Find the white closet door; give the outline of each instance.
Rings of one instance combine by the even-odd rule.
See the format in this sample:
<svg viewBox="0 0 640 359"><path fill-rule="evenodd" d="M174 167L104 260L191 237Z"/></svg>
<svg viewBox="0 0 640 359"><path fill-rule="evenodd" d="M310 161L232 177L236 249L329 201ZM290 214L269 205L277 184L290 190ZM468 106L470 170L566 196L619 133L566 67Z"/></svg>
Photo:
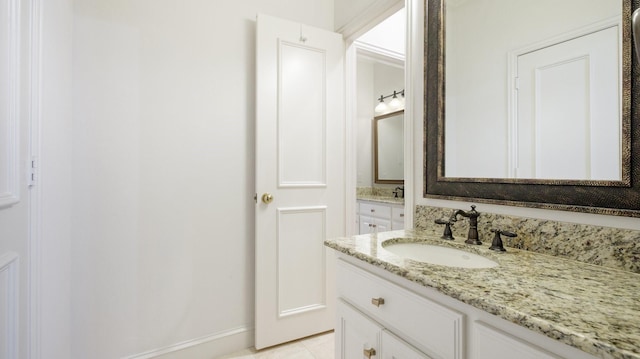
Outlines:
<svg viewBox="0 0 640 359"><path fill-rule="evenodd" d="M611 27L519 56L517 65L519 82L518 95L518 155L517 178L603 180L621 180L621 107L618 27Z"/></svg>
<svg viewBox="0 0 640 359"><path fill-rule="evenodd" d="M333 329L335 318L333 257L323 243L325 239L345 235L345 138L343 41L341 35L300 24L259 14L257 22L256 167L256 249L255 253L256 287L256 348L262 348ZM264 195L272 196L272 201L262 199Z"/></svg>

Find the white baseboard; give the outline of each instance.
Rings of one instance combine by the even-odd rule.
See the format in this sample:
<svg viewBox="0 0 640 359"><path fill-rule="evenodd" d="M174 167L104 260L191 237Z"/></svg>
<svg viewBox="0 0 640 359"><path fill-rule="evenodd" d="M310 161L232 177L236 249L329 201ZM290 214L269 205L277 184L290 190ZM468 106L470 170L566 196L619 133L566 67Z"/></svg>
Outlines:
<svg viewBox="0 0 640 359"><path fill-rule="evenodd" d="M254 338L254 328L243 326L216 333L206 336L178 343L162 348L156 349L124 358L123 359L212 359L220 356L251 347L253 346Z"/></svg>

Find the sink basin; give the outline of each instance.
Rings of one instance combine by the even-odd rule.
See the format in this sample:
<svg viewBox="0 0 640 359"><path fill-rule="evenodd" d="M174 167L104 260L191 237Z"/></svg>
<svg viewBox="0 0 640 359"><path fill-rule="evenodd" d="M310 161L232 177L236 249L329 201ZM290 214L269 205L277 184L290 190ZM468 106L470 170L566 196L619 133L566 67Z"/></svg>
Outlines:
<svg viewBox="0 0 640 359"><path fill-rule="evenodd" d="M490 268L498 266L498 263L482 256L453 248L440 246L417 243L394 243L387 246L382 245L384 249L401 257L407 258L415 261L451 267L472 268Z"/></svg>

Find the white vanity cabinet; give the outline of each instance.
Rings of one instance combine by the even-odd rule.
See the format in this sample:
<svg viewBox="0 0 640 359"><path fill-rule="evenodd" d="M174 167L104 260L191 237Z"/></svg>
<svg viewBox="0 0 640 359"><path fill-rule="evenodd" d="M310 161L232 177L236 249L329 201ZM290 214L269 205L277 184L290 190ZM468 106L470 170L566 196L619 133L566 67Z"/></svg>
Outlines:
<svg viewBox="0 0 640 359"><path fill-rule="evenodd" d="M394 230L404 229L404 205L358 200L358 211L357 215L359 227L359 234L366 234L382 232Z"/></svg>
<svg viewBox="0 0 640 359"><path fill-rule="evenodd" d="M366 358L386 358L479 359L597 359L594 356L458 301L434 290L406 280L382 269L340 253L337 263L338 322L336 326L336 359Z"/></svg>
<svg viewBox="0 0 640 359"><path fill-rule="evenodd" d="M491 327L481 322L475 322L473 326L475 341L473 358L512 359L512 358L525 359L559 359L559 357L549 353L544 350L513 336Z"/></svg>
<svg viewBox="0 0 640 359"><path fill-rule="evenodd" d="M361 313L348 304L341 300L337 300L338 325L335 336L336 348L336 358L351 358L376 357L381 350L381 333L383 328L377 323Z"/></svg>
<svg viewBox="0 0 640 359"><path fill-rule="evenodd" d="M384 327L390 351L395 350L413 354L415 358L436 358L461 359L462 327L463 315L429 300L343 261L338 261L337 290L342 309L340 313L341 320L336 329L336 348L337 358L350 359L356 357L347 355L347 348L353 348L349 338L356 337L352 334L354 325L348 326L347 319L361 323L375 323L368 326L372 332L377 329L381 337ZM372 340L365 341L355 344L358 349L364 344L371 345ZM373 347L377 352L381 352L384 359L386 346L382 342L381 351ZM412 349L410 345L403 342L411 342L418 350ZM358 309L349 310L350 305ZM345 321L343 312L348 314ZM353 318L360 316L359 321Z"/></svg>
<svg viewBox="0 0 640 359"><path fill-rule="evenodd" d="M408 344L387 330L385 328L382 332L382 354L381 358L386 359L433 359Z"/></svg>
<svg viewBox="0 0 640 359"><path fill-rule="evenodd" d="M339 327L336 331L336 358L377 358L392 359L396 358L411 359L432 359L422 353L394 335L363 313L359 311L349 304L342 300L338 300L337 311L338 315Z"/></svg>

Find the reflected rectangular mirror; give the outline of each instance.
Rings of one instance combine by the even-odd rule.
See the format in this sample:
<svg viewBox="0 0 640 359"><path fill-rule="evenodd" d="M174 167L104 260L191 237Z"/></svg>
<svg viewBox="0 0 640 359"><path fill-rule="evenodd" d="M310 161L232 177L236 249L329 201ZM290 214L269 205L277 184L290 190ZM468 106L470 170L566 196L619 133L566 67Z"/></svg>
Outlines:
<svg viewBox="0 0 640 359"><path fill-rule="evenodd" d="M638 82L636 59L631 59L631 35L630 30L631 0L546 0L536 1L514 0L427 0L425 100L425 197L455 199L640 217L640 188L638 184L638 93L631 91Z"/></svg>
<svg viewBox="0 0 640 359"><path fill-rule="evenodd" d="M374 164L374 182L380 184L404 184L404 170L404 110L402 110L375 117L373 122Z"/></svg>

